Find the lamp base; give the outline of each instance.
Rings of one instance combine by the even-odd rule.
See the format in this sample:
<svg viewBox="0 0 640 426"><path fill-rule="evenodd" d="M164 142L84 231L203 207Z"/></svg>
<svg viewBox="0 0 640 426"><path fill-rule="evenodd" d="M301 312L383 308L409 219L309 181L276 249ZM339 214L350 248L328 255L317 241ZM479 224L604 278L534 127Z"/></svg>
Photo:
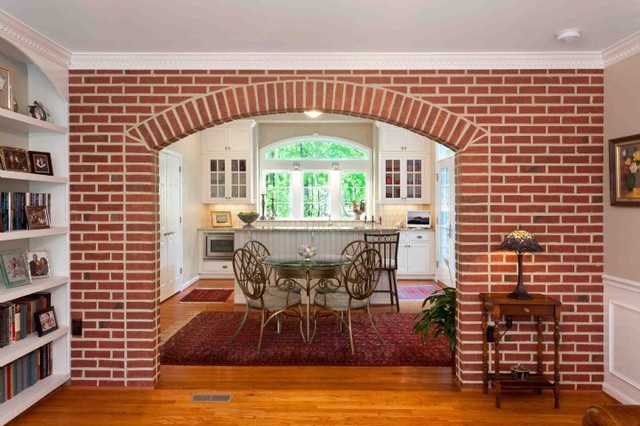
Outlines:
<svg viewBox="0 0 640 426"><path fill-rule="evenodd" d="M507 295L508 298L519 300L530 300L534 298L525 290L523 286L518 285L515 290Z"/></svg>

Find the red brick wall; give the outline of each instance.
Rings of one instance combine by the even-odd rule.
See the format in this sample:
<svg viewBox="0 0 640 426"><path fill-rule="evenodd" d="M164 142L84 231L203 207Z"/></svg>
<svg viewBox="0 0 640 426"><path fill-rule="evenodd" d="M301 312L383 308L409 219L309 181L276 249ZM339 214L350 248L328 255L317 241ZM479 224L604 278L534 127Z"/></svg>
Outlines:
<svg viewBox="0 0 640 426"><path fill-rule="evenodd" d="M525 282L528 290L558 296L563 302L561 362L564 388L599 389L603 368L602 261L603 83L602 70L400 71L112 71L76 70L70 76L71 163L72 317L84 319L85 335L72 341L72 374L74 384L106 386L151 386L158 377L157 355L158 247L157 150L195 131L233 119L271 113L300 111L311 108L383 120L425 134L457 150L457 246L460 340L458 355L459 378L465 386L480 383L481 363L479 291L509 292L515 285L515 256L495 251L504 235L519 224L534 233L546 252L525 256ZM531 321L516 322L524 335L508 332L504 363L532 362ZM547 346L546 359L552 359Z"/></svg>

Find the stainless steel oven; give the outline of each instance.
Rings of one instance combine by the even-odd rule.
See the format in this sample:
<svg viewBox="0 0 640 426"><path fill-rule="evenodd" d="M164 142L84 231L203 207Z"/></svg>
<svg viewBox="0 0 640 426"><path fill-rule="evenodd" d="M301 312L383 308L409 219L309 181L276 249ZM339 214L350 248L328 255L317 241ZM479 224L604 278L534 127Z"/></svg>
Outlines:
<svg viewBox="0 0 640 426"><path fill-rule="evenodd" d="M204 241L205 245L204 250L204 258L207 260L232 260L234 249L234 232L204 232Z"/></svg>

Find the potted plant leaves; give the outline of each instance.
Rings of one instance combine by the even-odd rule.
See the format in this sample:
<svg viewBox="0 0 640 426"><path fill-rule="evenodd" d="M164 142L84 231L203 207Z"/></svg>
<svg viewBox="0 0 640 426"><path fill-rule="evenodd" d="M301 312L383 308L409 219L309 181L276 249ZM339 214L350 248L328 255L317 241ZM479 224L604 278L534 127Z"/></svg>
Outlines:
<svg viewBox="0 0 640 426"><path fill-rule="evenodd" d="M450 287L446 287L437 291L425 299L422 304L422 310L416 315L417 321L413 326L414 333L418 334L427 339L431 336L435 339L443 333L448 340L450 350L454 353L456 346L456 331L457 289Z"/></svg>

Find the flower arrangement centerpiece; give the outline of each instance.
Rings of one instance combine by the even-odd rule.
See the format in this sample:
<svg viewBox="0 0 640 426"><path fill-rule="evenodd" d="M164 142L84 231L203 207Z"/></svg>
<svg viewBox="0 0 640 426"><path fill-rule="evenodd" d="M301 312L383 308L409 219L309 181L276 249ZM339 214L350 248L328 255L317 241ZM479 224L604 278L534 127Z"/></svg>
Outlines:
<svg viewBox="0 0 640 426"><path fill-rule="evenodd" d="M310 260L317 254L317 250L314 246L310 245L301 245L298 250L298 255L299 255L305 260Z"/></svg>

